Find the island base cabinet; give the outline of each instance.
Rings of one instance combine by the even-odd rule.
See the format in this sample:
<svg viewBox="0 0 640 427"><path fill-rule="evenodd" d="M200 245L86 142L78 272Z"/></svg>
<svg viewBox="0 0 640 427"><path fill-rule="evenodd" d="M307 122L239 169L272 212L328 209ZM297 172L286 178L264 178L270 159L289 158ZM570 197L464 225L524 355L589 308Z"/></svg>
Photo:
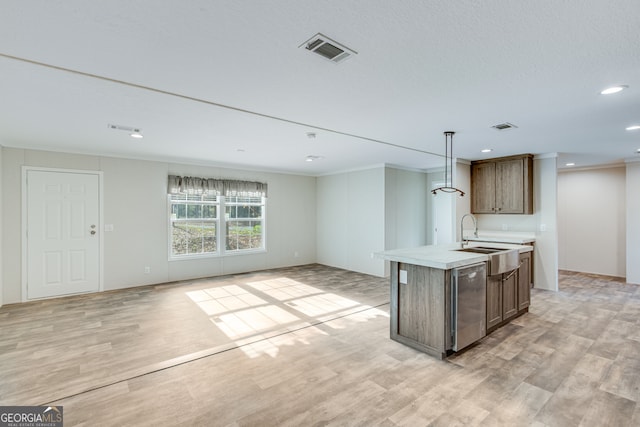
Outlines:
<svg viewBox="0 0 640 427"><path fill-rule="evenodd" d="M447 352L451 347L451 316L450 309L451 275L450 270L444 270L396 262L391 262L390 335L391 339L442 359L447 356Z"/></svg>
<svg viewBox="0 0 640 427"><path fill-rule="evenodd" d="M530 291L532 283L532 270L531 266L532 252L520 253L520 267L518 273L518 311L527 311L530 304Z"/></svg>
<svg viewBox="0 0 640 427"><path fill-rule="evenodd" d="M503 321L503 303L502 299L503 295L502 290L502 275L492 276L488 276L487 281L487 294L486 298L487 304L487 332L492 328L496 327Z"/></svg>
<svg viewBox="0 0 640 427"><path fill-rule="evenodd" d="M487 277L487 333L491 332L501 326L507 323L514 318L527 312L530 303L531 273L531 252L520 253L520 266L517 271Z"/></svg>
<svg viewBox="0 0 640 427"><path fill-rule="evenodd" d="M511 318L518 314L518 285L516 273L505 274L502 280L502 299L503 321Z"/></svg>

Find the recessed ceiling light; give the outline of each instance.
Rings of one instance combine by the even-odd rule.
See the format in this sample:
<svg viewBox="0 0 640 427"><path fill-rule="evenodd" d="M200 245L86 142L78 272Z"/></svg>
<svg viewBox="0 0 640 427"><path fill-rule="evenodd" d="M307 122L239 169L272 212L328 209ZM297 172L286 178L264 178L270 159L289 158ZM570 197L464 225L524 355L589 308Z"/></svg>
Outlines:
<svg viewBox="0 0 640 427"><path fill-rule="evenodd" d="M640 125L633 125L628 127L625 129L628 131L636 130L640 129Z"/></svg>
<svg viewBox="0 0 640 427"><path fill-rule="evenodd" d="M488 153L493 151L493 149L488 149L489 148L485 149L482 149L481 152L484 153Z"/></svg>
<svg viewBox="0 0 640 427"><path fill-rule="evenodd" d="M305 159L305 161L310 162L314 162L312 161L318 160L323 158L322 156L312 155L308 155Z"/></svg>
<svg viewBox="0 0 640 427"><path fill-rule="evenodd" d="M564 165L569 166L575 166L575 163L570 162L572 163L567 163Z"/></svg>
<svg viewBox="0 0 640 427"><path fill-rule="evenodd" d="M616 85L618 86L613 86L605 89L600 92L600 94L605 95L614 94L620 92L625 89L628 88L628 85Z"/></svg>
<svg viewBox="0 0 640 427"><path fill-rule="evenodd" d="M140 139L144 138L143 137L143 135L138 131L135 131L129 135L133 138Z"/></svg>
<svg viewBox="0 0 640 427"><path fill-rule="evenodd" d="M245 150L241 148L239 148L235 151L240 152L245 152Z"/></svg>

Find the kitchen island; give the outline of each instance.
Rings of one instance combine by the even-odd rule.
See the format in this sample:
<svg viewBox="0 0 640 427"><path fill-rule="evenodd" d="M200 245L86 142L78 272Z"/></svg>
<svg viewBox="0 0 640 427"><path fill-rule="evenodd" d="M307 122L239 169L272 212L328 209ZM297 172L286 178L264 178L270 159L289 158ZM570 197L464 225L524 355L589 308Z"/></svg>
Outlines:
<svg viewBox="0 0 640 427"><path fill-rule="evenodd" d="M530 288L530 265L532 246L498 243L470 242L465 248L482 252L484 247L488 253L460 251L461 243L384 251L374 255L391 262L390 338L394 340L442 359L454 352L458 351L522 314L528 311ZM489 251L499 253L512 251L519 257L519 264L505 273L491 274ZM464 283L458 283L459 276L474 277L474 287L463 293ZM473 339L469 342L468 330L473 330ZM467 318L477 319L470 325ZM463 301L458 300L460 295L464 296Z"/></svg>

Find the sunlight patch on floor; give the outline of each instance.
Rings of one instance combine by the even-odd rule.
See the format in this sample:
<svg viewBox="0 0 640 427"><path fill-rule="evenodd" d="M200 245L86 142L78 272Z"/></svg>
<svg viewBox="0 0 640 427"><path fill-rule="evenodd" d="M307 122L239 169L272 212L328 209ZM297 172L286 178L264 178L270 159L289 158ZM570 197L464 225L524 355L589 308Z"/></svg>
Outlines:
<svg viewBox="0 0 640 427"><path fill-rule="evenodd" d="M300 341L300 337L290 338L294 341L266 339L277 333L298 329L346 315L352 316L356 313L354 320L361 322L382 315L389 317L386 313L375 309L369 314L363 315L357 311L371 309L369 305L363 305L353 300L339 296L285 277L232 285L228 285L186 292L187 296L209 317L211 322L230 339L237 343L250 358L264 354L274 357L278 354L278 345L290 345ZM343 321L328 326L335 329L343 329Z"/></svg>

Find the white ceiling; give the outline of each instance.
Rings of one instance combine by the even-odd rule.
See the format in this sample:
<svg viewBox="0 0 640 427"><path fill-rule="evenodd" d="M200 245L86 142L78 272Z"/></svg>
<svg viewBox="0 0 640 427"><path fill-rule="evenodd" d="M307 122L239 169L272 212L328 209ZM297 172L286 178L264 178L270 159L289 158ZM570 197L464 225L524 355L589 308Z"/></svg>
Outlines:
<svg viewBox="0 0 640 427"><path fill-rule="evenodd" d="M112 0L105 2L80 0L0 1L0 146L199 163L316 175L385 164L421 169L443 166L444 131L455 130L454 156L469 160L525 153L560 153L559 163L574 161L578 167L639 158L640 131L625 131L625 127L640 123L640 0L402 0L313 0L228 1ZM337 65L298 46L319 31L359 53ZM107 123L142 128L143 140L132 140L126 132L108 129ZM630 86L617 95L602 96L599 91L616 83ZM507 121L519 128L498 132L490 126ZM309 154L324 157L314 162L304 162ZM481 154L481 148L493 148L492 154ZM316 132L316 139L309 139L306 132Z"/></svg>

